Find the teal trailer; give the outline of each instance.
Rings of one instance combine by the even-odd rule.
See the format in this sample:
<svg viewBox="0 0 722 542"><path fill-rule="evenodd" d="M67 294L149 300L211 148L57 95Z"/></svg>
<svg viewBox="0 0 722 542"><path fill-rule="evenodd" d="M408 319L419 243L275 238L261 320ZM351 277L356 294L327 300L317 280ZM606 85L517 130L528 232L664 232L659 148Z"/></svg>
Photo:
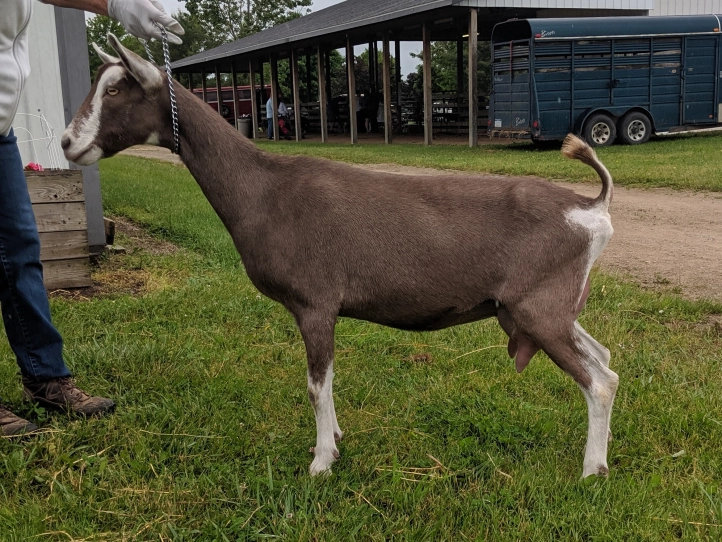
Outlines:
<svg viewBox="0 0 722 542"><path fill-rule="evenodd" d="M490 100L489 135L506 137L529 137L535 141L561 140L570 132L578 133L595 146L611 145L617 140L627 144L639 144L647 141L652 133L666 133L722 127L722 34L720 30L720 16L714 15L664 17L619 17L510 20L496 25L492 34L492 86Z"/></svg>

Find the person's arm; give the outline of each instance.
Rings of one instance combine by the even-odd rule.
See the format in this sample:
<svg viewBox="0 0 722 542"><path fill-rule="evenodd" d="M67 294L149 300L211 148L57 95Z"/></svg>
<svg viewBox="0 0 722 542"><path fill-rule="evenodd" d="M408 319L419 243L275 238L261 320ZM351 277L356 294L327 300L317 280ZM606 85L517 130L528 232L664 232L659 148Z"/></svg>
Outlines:
<svg viewBox="0 0 722 542"><path fill-rule="evenodd" d="M108 4L107 0L41 0L41 2L64 8L70 8L87 11L98 14L108 16Z"/></svg>
<svg viewBox="0 0 722 542"><path fill-rule="evenodd" d="M184 35L184 30L178 22L167 14L159 0L40 0L44 3L66 8L72 8L109 16L121 23L129 33L146 40L163 38L157 24L168 29L168 42L179 45L182 41L176 34Z"/></svg>

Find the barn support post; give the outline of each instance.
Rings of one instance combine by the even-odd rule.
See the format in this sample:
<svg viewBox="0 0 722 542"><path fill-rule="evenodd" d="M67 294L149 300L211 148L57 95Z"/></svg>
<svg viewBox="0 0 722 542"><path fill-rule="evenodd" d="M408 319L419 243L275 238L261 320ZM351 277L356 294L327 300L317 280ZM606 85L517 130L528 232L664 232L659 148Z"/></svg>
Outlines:
<svg viewBox="0 0 722 542"><path fill-rule="evenodd" d="M239 116L238 103L237 75L235 66L235 62L231 61L231 66L232 91L233 105L233 113L234 117L233 124L234 127L238 128L238 120Z"/></svg>
<svg viewBox="0 0 722 542"><path fill-rule="evenodd" d="M328 139L327 108L328 98L326 90L326 81L324 65L324 52L320 45L317 48L317 65L318 87L318 95L320 112L321 134L321 139L322 143L326 143Z"/></svg>
<svg viewBox="0 0 722 542"><path fill-rule="evenodd" d="M223 117L222 110L223 103L222 96L221 85L221 81L219 69L217 63L214 67L215 76L216 80L217 107L218 114Z"/></svg>
<svg viewBox="0 0 722 542"><path fill-rule="evenodd" d="M463 41L460 37L458 40L457 38L456 49L457 57L456 61L457 89L457 97L460 98L463 94L464 86L463 55Z"/></svg>
<svg viewBox="0 0 722 542"><path fill-rule="evenodd" d="M205 70L201 70L201 75L202 93L202 97L204 102L207 103L208 99L207 98L207 82Z"/></svg>
<svg viewBox="0 0 722 542"><path fill-rule="evenodd" d="M431 60L430 37L430 23L426 22L422 26L423 50L423 77L424 127L424 145L432 145L433 119L432 87L431 80Z"/></svg>
<svg viewBox="0 0 722 542"><path fill-rule="evenodd" d="M351 143L356 145L358 142L358 131L356 109L357 104L355 78L355 60L354 49L350 37L347 36L346 45L346 55L348 79L348 100Z"/></svg>
<svg viewBox="0 0 722 542"><path fill-rule="evenodd" d="M478 128L477 124L478 114L478 93L477 86L478 54L477 52L478 12L476 8L471 8L469 12L468 62L468 81L469 103L469 147L476 147L478 144Z"/></svg>
<svg viewBox="0 0 722 542"><path fill-rule="evenodd" d="M389 37L388 33L384 33L383 38L383 63L382 67L383 91L384 128L385 144L392 144L392 124L391 101L392 97L391 90L390 65Z"/></svg>
<svg viewBox="0 0 722 542"><path fill-rule="evenodd" d="M300 84L298 72L298 62L296 49L291 51L291 69L293 93L294 119L296 141L300 142L302 138L301 113L300 88Z"/></svg>
<svg viewBox="0 0 722 542"><path fill-rule="evenodd" d="M249 79L251 91L251 109L253 133L253 138L258 139L259 126L258 105L258 101L256 97L256 79L253 60L249 60Z"/></svg>
<svg viewBox="0 0 722 542"><path fill-rule="evenodd" d="M376 92L376 85L374 73L375 73L373 51L373 43L371 40L368 45L368 52L369 60L368 64L369 80L369 86L372 91ZM362 92L366 92L367 89L361 89Z"/></svg>
<svg viewBox="0 0 722 542"><path fill-rule="evenodd" d="M278 95L278 71L277 60L275 56L271 55L270 57L271 73L271 82L272 114L272 118L266 120L273 123L273 138L276 142L280 140L280 136L278 122L278 106L279 102Z"/></svg>
<svg viewBox="0 0 722 542"><path fill-rule="evenodd" d="M192 93L193 89L193 72L189 72L188 75L188 88Z"/></svg>
<svg viewBox="0 0 722 542"><path fill-rule="evenodd" d="M312 102L312 95L311 91L312 87L312 81L311 70L312 66L311 59L311 53L307 52L305 56L306 72L306 92L305 96L306 98L306 102Z"/></svg>
<svg viewBox="0 0 722 542"><path fill-rule="evenodd" d="M400 42L397 35L395 42L395 50L394 54L395 62L395 76L396 98L396 108L397 124L400 132L402 125L402 105L401 107L402 99L401 85L400 46Z"/></svg>
<svg viewBox="0 0 722 542"><path fill-rule="evenodd" d="M379 76L378 47L378 43L375 39L372 43L373 47L373 56L374 60L373 67L374 65L373 82L373 91L377 92L379 88Z"/></svg>

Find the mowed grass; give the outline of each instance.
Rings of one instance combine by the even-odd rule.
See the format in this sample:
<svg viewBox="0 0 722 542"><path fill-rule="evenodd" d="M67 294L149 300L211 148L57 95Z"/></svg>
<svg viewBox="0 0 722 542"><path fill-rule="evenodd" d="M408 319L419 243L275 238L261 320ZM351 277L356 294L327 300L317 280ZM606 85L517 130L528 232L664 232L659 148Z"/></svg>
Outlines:
<svg viewBox="0 0 722 542"><path fill-rule="evenodd" d="M182 167L119 156L100 164L107 214L127 216L183 249L157 256L136 248L133 238L117 240L131 249L127 256L109 256L101 266L130 281L140 276L153 285L136 296L119 292L88 300L53 299L54 317L66 340L68 360L83 387L117 400L118 412L103 419L82 420L25 408L21 412L41 422L45 432L34 439L0 441L0 541L53 540L495 540L716 540L722 537L722 336L719 305L650 292L597 273L581 324L612 351L612 367L622 378L613 415L609 479L580 479L587 424L586 404L573 382L540 353L520 376L506 355L504 334L492 320L432 333L408 333L343 318L337 326L335 401L344 437L332 477L312 480L307 473L316 425L307 399L304 348L292 318L277 304L259 295L246 277L225 231L188 173ZM0 395L14 404L21 404L13 356L4 341L0 345Z"/></svg>
<svg viewBox="0 0 722 542"><path fill-rule="evenodd" d="M485 144L473 149L463 145L449 145L437 144L427 147L417 144L396 144L388 145L363 141L360 145L283 142L271 142L261 139L258 145L265 150L287 154L306 154L359 164L393 163L408 166L441 168L469 172L486 172L511 175L533 175L547 178L574 181L597 181L596 173L585 165L562 158L559 144L539 149L529 141L498 145ZM621 185L644 187L664 187L699 190L722 191L722 170L719 166L722 155L722 133L712 133L658 138L640 146L615 145L608 148L597 149L597 153L614 177L614 182Z"/></svg>

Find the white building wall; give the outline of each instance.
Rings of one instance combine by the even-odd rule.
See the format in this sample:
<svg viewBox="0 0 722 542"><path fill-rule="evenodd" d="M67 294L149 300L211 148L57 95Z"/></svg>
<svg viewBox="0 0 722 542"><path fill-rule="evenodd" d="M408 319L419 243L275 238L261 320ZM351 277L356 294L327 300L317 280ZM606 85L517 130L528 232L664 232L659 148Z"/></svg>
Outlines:
<svg viewBox="0 0 722 542"><path fill-rule="evenodd" d="M60 149L60 138L65 128L65 122L61 84L59 56L54 7L40 2L34 2L34 11L29 27L29 51L31 66L31 73L26 83L18 108L18 113L12 126L18 139L21 156L25 166L30 161L39 163L44 167L50 167L52 162L47 140L29 142L33 138L42 138L46 136L44 124L36 117L43 114L55 133L54 154L59 160L60 167L67 168L68 163Z"/></svg>
<svg viewBox="0 0 722 542"><path fill-rule="evenodd" d="M722 14L722 0L655 0L655 8L650 11L650 15L684 15L707 14Z"/></svg>

